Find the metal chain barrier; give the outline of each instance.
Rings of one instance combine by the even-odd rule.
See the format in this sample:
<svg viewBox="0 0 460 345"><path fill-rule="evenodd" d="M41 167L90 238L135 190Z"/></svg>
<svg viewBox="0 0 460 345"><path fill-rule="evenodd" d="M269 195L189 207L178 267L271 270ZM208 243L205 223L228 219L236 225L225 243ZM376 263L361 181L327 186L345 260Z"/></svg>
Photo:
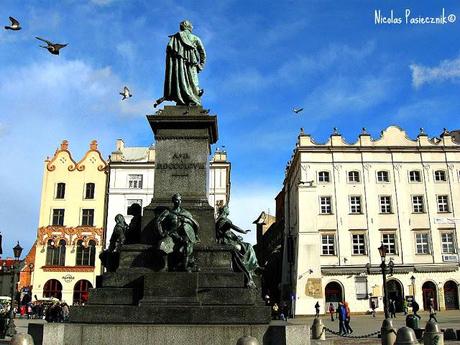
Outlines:
<svg viewBox="0 0 460 345"><path fill-rule="evenodd" d="M326 327L324 327L323 330L324 333L324 330L330 333L341 337L348 338L358 339L369 338L374 336L380 334L380 330L376 331L375 332L363 335L355 336L347 334L342 334L339 332L334 331Z"/></svg>

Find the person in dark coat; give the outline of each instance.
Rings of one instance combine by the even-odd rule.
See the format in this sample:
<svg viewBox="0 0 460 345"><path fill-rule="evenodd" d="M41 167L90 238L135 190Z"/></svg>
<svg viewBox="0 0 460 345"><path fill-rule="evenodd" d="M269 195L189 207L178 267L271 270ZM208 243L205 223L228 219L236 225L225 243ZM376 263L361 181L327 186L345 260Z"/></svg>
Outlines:
<svg viewBox="0 0 460 345"><path fill-rule="evenodd" d="M319 317L320 308L319 301L317 301L315 305L315 317Z"/></svg>
<svg viewBox="0 0 460 345"><path fill-rule="evenodd" d="M339 331L340 335L345 335L347 332L345 326L345 321L347 317L346 314L346 310L342 302L339 302L336 312L337 312L337 314L339 322Z"/></svg>

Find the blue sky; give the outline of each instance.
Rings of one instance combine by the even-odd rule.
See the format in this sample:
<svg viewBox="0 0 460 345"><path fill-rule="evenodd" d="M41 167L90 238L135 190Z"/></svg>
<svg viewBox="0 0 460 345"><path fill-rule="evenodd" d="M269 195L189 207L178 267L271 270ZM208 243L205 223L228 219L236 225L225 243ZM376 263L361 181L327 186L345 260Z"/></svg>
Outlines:
<svg viewBox="0 0 460 345"><path fill-rule="evenodd" d="M177 31L180 20L189 19L194 25L194 33L201 37L208 54L207 66L200 76L200 84L205 90L203 106L219 116L219 146L225 145L232 163L231 217L236 224L254 230L252 222L262 210L274 210L273 199L282 186L285 166L291 155L301 126L319 142L326 141L335 126L349 142L354 142L363 126L376 138L385 127L394 124L403 127L412 138L422 126L430 136L438 136L444 127L451 129L460 128L459 114L460 104L460 3L455 0L334 1L324 0L241 1L237 0L168 1L86 0L37 1L2 0L0 22L6 26L10 15L21 21L23 29L17 32L0 31L0 185L0 229L3 234L4 258L12 253L10 248L19 240L27 252L36 236L44 158L52 153L63 139L68 139L74 158L81 158L92 139L97 139L106 158L114 148L116 138L123 138L128 146L151 145L153 138L144 115L153 113L152 102L162 94L164 71L164 53L169 35ZM405 9L411 10L411 16L439 16L445 7L446 15L454 14L459 21L443 25L405 25ZM54 57L39 46L35 36L70 44ZM375 10L386 16L403 17L403 24L375 24ZM135 95L129 101L121 102L118 92L127 84ZM297 115L291 111L295 105L305 110Z"/></svg>

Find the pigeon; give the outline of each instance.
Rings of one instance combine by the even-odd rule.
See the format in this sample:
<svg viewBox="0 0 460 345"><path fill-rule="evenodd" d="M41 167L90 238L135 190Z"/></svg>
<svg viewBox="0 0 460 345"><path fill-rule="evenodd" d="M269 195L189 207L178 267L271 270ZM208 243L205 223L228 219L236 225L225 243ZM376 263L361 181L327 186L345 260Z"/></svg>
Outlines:
<svg viewBox="0 0 460 345"><path fill-rule="evenodd" d="M124 88L122 92L120 92L120 96L121 95L123 96L122 100L124 100L133 96L132 95L130 92L130 91L127 86L124 86Z"/></svg>
<svg viewBox="0 0 460 345"><path fill-rule="evenodd" d="M12 25L3 27L7 30L15 30L13 31L21 30L20 24L19 21L14 18L10 16L9 18L11 22L11 24Z"/></svg>
<svg viewBox="0 0 460 345"><path fill-rule="evenodd" d="M302 110L303 112L303 108L293 108L293 112L297 114L301 112Z"/></svg>
<svg viewBox="0 0 460 345"><path fill-rule="evenodd" d="M59 50L67 46L67 44L63 44L53 43L47 40L37 37L35 38L39 40L40 40L48 44L46 45L48 46L39 46L46 49L52 54L55 55L59 55Z"/></svg>

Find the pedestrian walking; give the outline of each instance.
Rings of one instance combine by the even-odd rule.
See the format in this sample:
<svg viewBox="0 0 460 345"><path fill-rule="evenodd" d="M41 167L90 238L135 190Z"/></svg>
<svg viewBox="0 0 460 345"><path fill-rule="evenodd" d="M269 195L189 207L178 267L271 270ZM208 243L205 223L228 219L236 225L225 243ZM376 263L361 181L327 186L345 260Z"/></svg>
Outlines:
<svg viewBox="0 0 460 345"><path fill-rule="evenodd" d="M328 308L329 314L330 312L331 321L334 321L334 317L335 309L333 303L330 303Z"/></svg>
<svg viewBox="0 0 460 345"><path fill-rule="evenodd" d="M420 318L419 319L420 321L421 317L421 316L416 313L419 311L419 305L415 300L415 298L412 302L412 309L414 317Z"/></svg>
<svg viewBox="0 0 460 345"><path fill-rule="evenodd" d="M279 314L279 307L277 303L273 303L275 304L272 307L272 319L278 319L279 315L278 312Z"/></svg>
<svg viewBox="0 0 460 345"><path fill-rule="evenodd" d="M346 317L344 323L346 332L350 334L353 333L353 330L350 325L350 317L351 315L349 306L348 302L345 301L344 303L344 307L346 312Z"/></svg>
<svg viewBox="0 0 460 345"><path fill-rule="evenodd" d="M408 308L406 299L403 299L402 305L403 309L404 315L407 315L408 311Z"/></svg>
<svg viewBox="0 0 460 345"><path fill-rule="evenodd" d="M390 299L389 301L389 305L388 307L390 315L390 318L396 318L395 309L396 309L395 302L394 300Z"/></svg>
<svg viewBox="0 0 460 345"><path fill-rule="evenodd" d="M317 301L315 305L315 317L319 317L320 307L319 301Z"/></svg>
<svg viewBox="0 0 460 345"><path fill-rule="evenodd" d="M427 321L431 321L432 319L436 322L438 322L436 316L436 312L434 308L434 301L432 297L429 302L429 320Z"/></svg>
<svg viewBox="0 0 460 345"><path fill-rule="evenodd" d="M342 302L340 302L339 301L337 310L336 310L339 322L339 334L341 335L345 335L347 332L345 326L346 314L346 310Z"/></svg>
<svg viewBox="0 0 460 345"><path fill-rule="evenodd" d="M372 315L375 319L376 315L376 311L375 313L376 308L376 304L374 300L371 300L371 305Z"/></svg>

